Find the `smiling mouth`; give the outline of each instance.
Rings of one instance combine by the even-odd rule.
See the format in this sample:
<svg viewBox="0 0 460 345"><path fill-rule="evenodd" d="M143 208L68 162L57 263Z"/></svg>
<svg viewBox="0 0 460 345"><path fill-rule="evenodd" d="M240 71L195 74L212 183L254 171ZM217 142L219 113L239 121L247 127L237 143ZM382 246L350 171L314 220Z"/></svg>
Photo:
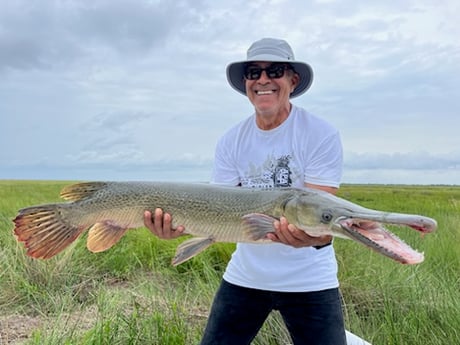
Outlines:
<svg viewBox="0 0 460 345"><path fill-rule="evenodd" d="M257 90L254 92L258 95L269 95L275 93L276 90Z"/></svg>

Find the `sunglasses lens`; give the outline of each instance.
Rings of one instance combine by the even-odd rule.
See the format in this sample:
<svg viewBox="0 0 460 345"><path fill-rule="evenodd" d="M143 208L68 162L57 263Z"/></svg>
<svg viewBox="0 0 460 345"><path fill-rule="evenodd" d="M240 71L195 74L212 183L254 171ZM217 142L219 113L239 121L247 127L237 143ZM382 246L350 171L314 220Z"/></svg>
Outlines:
<svg viewBox="0 0 460 345"><path fill-rule="evenodd" d="M247 66L245 70L244 71L244 77L249 80L258 80L261 76L262 72L265 71L269 79L277 79L283 77L284 73L285 70L288 69L288 66L284 65L273 64L265 68L263 68L256 66Z"/></svg>
<svg viewBox="0 0 460 345"><path fill-rule="evenodd" d="M269 78L281 78L284 74L285 66L281 65L272 65L266 69L266 72Z"/></svg>
<svg viewBox="0 0 460 345"><path fill-rule="evenodd" d="M258 67L252 66L250 66L246 68L244 75L246 79L251 80L256 80L260 78L261 74L263 69Z"/></svg>

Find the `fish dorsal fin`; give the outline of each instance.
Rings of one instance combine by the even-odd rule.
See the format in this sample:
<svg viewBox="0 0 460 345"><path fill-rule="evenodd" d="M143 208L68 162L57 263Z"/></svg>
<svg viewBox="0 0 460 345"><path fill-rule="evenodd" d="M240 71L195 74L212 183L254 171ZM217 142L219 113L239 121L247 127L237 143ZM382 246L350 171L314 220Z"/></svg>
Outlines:
<svg viewBox="0 0 460 345"><path fill-rule="evenodd" d="M279 219L270 215L263 214L259 213L252 213L242 216L243 227L244 227L243 231L247 239L254 241L258 241L264 239L268 233L275 233L274 222Z"/></svg>
<svg viewBox="0 0 460 345"><path fill-rule="evenodd" d="M76 201L84 199L92 196L96 192L106 187L108 183L104 182L82 182L84 183L79 183L64 187L61 191L60 196L65 200L72 201Z"/></svg>
<svg viewBox="0 0 460 345"><path fill-rule="evenodd" d="M93 225L90 229L88 235L87 244L87 248L92 252L101 252L107 250L117 243L129 228L124 227L108 222L100 222Z"/></svg>

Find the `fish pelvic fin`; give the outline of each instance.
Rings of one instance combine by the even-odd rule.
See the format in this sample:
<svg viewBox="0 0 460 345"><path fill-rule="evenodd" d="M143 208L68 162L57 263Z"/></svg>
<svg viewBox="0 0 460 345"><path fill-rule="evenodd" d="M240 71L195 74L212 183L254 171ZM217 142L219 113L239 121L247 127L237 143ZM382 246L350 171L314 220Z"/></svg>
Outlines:
<svg viewBox="0 0 460 345"><path fill-rule="evenodd" d="M172 265L176 266L190 259L206 249L214 243L215 243L215 239L212 237L205 238L200 237L196 238L193 238L185 241L180 244L177 248L175 256L172 261Z"/></svg>
<svg viewBox="0 0 460 345"><path fill-rule="evenodd" d="M44 205L31 207L20 210L13 222L15 223L14 233L18 241L24 243L27 255L34 258L47 259L54 256L63 250L78 238L86 228L77 224L72 224L66 220L62 213L61 213L63 206L55 204Z"/></svg>
<svg viewBox="0 0 460 345"><path fill-rule="evenodd" d="M60 196L65 200L72 201L76 201L92 197L94 193L98 191L107 187L107 182L82 182L84 183L79 183L64 187L61 191Z"/></svg>
<svg viewBox="0 0 460 345"><path fill-rule="evenodd" d="M242 216L243 226L243 231L247 239L252 241L256 241L264 239L268 233L275 233L274 222L280 219L269 215L258 213L253 213Z"/></svg>
<svg viewBox="0 0 460 345"><path fill-rule="evenodd" d="M123 227L109 221L95 223L90 229L88 234L87 245L88 250L92 252L101 252L107 250L117 243L126 232L128 229L128 227Z"/></svg>

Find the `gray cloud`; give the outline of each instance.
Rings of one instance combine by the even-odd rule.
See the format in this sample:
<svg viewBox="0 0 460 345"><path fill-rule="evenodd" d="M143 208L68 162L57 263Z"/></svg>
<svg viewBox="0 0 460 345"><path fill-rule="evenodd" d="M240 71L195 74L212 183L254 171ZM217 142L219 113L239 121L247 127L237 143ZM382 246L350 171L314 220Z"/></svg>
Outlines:
<svg viewBox="0 0 460 345"><path fill-rule="evenodd" d="M129 111L106 112L95 115L80 125L80 130L96 132L102 135L106 135L110 132L128 134L127 131L131 130L131 133L144 120L152 117L152 114L140 111Z"/></svg>
<svg viewBox="0 0 460 345"><path fill-rule="evenodd" d="M177 29L197 20L197 12L192 10L199 2L193 4L186 1L127 1L117 0L113 1L67 2L53 0L45 3L19 0L3 4L0 14L0 70L8 67L14 69L51 68L84 58L103 59L107 50L126 56L151 53L152 50L164 45Z"/></svg>

